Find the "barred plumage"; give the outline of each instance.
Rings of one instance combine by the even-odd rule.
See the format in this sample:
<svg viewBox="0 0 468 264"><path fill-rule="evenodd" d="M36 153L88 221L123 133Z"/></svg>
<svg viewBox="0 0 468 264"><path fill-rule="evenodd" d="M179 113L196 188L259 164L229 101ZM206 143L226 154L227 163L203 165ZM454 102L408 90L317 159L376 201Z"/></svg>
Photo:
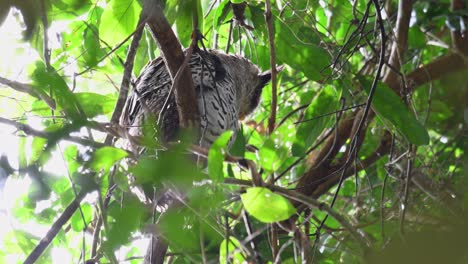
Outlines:
<svg viewBox="0 0 468 264"><path fill-rule="evenodd" d="M215 50L203 51L197 48L193 52L189 63L196 92L200 117L200 133L199 146L209 147L220 134L227 130L238 130L238 120L250 113L258 106L262 89L269 81L271 77L269 72L260 72L259 68L244 58L238 56L228 55ZM133 91L126 103L120 122L122 126L126 128L129 135L133 137L141 137L145 129L141 126L151 117L156 119L159 138L165 142L175 139L178 129L179 120L174 95L170 93L172 82L163 60L161 56L147 65L135 82Z"/></svg>

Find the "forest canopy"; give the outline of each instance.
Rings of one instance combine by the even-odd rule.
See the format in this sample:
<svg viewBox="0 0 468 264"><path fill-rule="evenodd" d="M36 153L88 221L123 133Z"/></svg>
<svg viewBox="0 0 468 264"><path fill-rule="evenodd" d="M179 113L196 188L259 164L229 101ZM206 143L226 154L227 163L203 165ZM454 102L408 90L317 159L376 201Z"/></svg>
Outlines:
<svg viewBox="0 0 468 264"><path fill-rule="evenodd" d="M468 87L468 2L461 0L335 0L331 1L243 0L0 0L0 263L143 263L172 263L468 263L467 180L464 175ZM148 63L162 56L172 77L181 130L191 132L199 125L192 82L185 66L183 49L212 49L247 58L264 71L271 71L271 82L263 89L260 104L253 113L245 117L231 147L229 141L234 132L223 133L208 150L192 144L188 136L170 144L162 144L150 132L137 142L149 151L143 154L126 147L125 129L118 124L123 107L135 81ZM148 187L156 193L172 192L173 206L158 206L139 197L137 190ZM164 246L151 250L150 237L157 237Z"/></svg>

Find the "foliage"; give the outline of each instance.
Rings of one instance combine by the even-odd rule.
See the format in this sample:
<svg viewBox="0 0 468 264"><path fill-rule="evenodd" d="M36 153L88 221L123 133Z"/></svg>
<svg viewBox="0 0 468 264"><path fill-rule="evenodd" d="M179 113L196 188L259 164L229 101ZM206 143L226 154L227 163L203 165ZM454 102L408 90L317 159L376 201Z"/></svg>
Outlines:
<svg viewBox="0 0 468 264"><path fill-rule="evenodd" d="M276 64L287 66L278 75L278 90L276 96L269 85L263 90L261 106L243 124L234 141L231 131L222 134L198 164L187 154L190 147L182 143L167 149L146 134L144 155L127 150L122 140L113 141L119 130L116 124L109 124L118 98L124 71L129 66L135 79L146 63L160 54L148 28L144 28L134 64L126 62L132 37L137 28L144 1L128 0L43 0L39 1L0 1L0 47L4 50L0 64L0 139L4 156L0 157L1 218L5 218L0 229L0 263L24 262L49 229L57 231L50 244L36 262L47 263L60 258L66 262L140 263L150 234L157 233L167 239L174 263L263 263L272 262L357 263L463 263L467 262L467 181L463 172L466 133L468 86L466 59L468 43L466 31L467 6L461 1L414 1L410 4L407 34L398 35L398 12L403 12L397 1L386 1L380 13L385 19L379 20L377 1L306 1L271 1ZM165 15L185 48L191 41L194 6L198 13L198 28L204 36L202 45L246 57L265 70L270 69L270 46L265 1L203 0L165 0L163 4ZM170 188L180 199L180 206L154 210L141 195L164 200L164 192ZM395 41L406 40L407 46L400 46L397 63L391 60ZM267 131L271 107L277 107L275 130ZM57 227L60 216L66 221ZM277 96L277 106L270 103Z"/></svg>

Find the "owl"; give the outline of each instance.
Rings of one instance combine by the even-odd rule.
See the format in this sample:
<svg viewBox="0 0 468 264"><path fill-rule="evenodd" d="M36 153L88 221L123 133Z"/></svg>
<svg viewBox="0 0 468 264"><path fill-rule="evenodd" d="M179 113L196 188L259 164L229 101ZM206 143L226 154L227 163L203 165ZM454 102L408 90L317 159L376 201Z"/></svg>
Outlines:
<svg viewBox="0 0 468 264"><path fill-rule="evenodd" d="M197 144L205 148L209 148L219 135L228 130L238 131L239 121L252 112L258 106L263 88L272 79L269 71L263 72L255 65L248 60L240 56L227 54L214 50L202 50L195 47L189 62L195 90L200 118L199 138ZM128 136L138 138L143 136L144 132L154 131L156 137L163 142L169 142L176 139L179 129L179 119L174 95L171 91L172 81L163 59L159 57L148 64L133 84L133 89L126 102L120 121L121 126L125 128Z"/></svg>

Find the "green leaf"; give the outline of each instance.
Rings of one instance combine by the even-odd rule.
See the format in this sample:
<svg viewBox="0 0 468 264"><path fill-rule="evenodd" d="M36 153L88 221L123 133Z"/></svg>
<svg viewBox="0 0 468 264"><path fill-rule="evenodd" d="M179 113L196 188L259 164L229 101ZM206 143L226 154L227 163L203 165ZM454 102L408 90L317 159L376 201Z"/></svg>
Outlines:
<svg viewBox="0 0 468 264"><path fill-rule="evenodd" d="M77 162L78 149L76 145L70 145L64 150L63 155L64 158L67 163L67 168L69 173L72 174L76 172L81 165L79 162Z"/></svg>
<svg viewBox="0 0 468 264"><path fill-rule="evenodd" d="M219 249L219 263L223 264L232 263L246 263L247 261L244 257L247 253L243 251L243 248L238 240L234 237L229 237L229 240L224 239L221 243Z"/></svg>
<svg viewBox="0 0 468 264"><path fill-rule="evenodd" d="M393 92L389 87L384 84L379 82L376 88L372 102L372 106L379 116L387 120L411 143L419 146L429 144L429 135L427 131L409 111L400 97ZM366 80L360 80L365 87L365 91L369 94L372 84Z"/></svg>
<svg viewBox="0 0 468 264"><path fill-rule="evenodd" d="M82 93L75 93L75 96L82 108L87 117L90 118L100 115L108 114L113 110L115 103L115 96L98 94L96 93L89 93L86 92Z"/></svg>
<svg viewBox="0 0 468 264"><path fill-rule="evenodd" d="M178 12L178 16L175 22L177 30L177 34L182 46L184 47L188 47L189 46L191 41L192 25L192 10L193 8L192 1L184 1L177 7L179 8Z"/></svg>
<svg viewBox="0 0 468 264"><path fill-rule="evenodd" d="M325 129L331 125L335 115L331 115L321 116L330 113L338 109L340 94L331 86L325 86L313 100L306 110L303 120L297 128L296 139L292 147L292 152L294 156L304 156L307 147L310 146L315 142L317 138Z"/></svg>
<svg viewBox="0 0 468 264"><path fill-rule="evenodd" d="M101 55L99 35L98 28L97 29L94 25L90 25L86 27L86 28L83 32L83 40L84 38L83 44L81 47L84 59L87 64L88 67L94 67L98 64L99 58Z"/></svg>
<svg viewBox="0 0 468 264"><path fill-rule="evenodd" d="M216 11L214 19L214 27L217 28L221 25L223 24L231 10L231 4L230 6L231 1L229 0L225 0L221 2L216 9Z"/></svg>
<svg viewBox="0 0 468 264"><path fill-rule="evenodd" d="M53 4L51 9L48 13L49 19L57 20L66 19L74 19L81 15L89 9L93 4L90 0L55 0L50 2Z"/></svg>
<svg viewBox="0 0 468 264"><path fill-rule="evenodd" d="M276 37L275 39L278 63L286 63L295 69L300 70L311 80L320 80L331 73L329 65L330 63L330 55L322 48L316 44L319 40L316 41L308 39L302 40L297 37L299 33L304 36L314 35L310 28L301 27L296 30L294 30L287 24L282 21L281 18L275 17L275 23Z"/></svg>
<svg viewBox="0 0 468 264"><path fill-rule="evenodd" d="M112 203L108 211L108 216L112 219L109 219L109 227L106 244L105 245L106 250L112 251L121 246L131 241L131 233L139 227L146 210L143 205L135 198L131 196L127 196L123 204L117 203Z"/></svg>
<svg viewBox="0 0 468 264"><path fill-rule="evenodd" d="M264 143L259 151L260 160L260 164L263 169L270 171L276 171L280 166L282 161L280 157L280 152L275 143L273 139L269 138Z"/></svg>
<svg viewBox="0 0 468 264"><path fill-rule="evenodd" d="M92 219L93 214L93 210L91 205L89 203L85 203L81 205L80 204L81 209L81 213L80 210L79 208L73 215L71 219L71 226L74 231L79 232L80 232L89 225ZM83 215L81 214L82 211Z"/></svg>
<svg viewBox="0 0 468 264"><path fill-rule="evenodd" d="M158 226L161 231L162 235L166 238L170 246L186 252L193 252L199 249L200 239L198 236L200 235L199 230L199 219L194 214L194 212L186 208L182 209L178 209L170 208L161 216L159 221Z"/></svg>
<svg viewBox="0 0 468 264"><path fill-rule="evenodd" d="M246 144L246 139L245 139L243 126L241 126L241 129L236 133L234 142L231 147L229 152L233 155L236 156L240 157L244 157Z"/></svg>
<svg viewBox="0 0 468 264"><path fill-rule="evenodd" d="M92 160L90 164L90 167L98 171L102 170L107 171L111 168L110 167L118 161L127 156L128 154L127 152L121 149L116 148L108 146L99 149L95 151Z"/></svg>
<svg viewBox="0 0 468 264"><path fill-rule="evenodd" d="M259 187L252 187L247 189L246 193L241 194L242 203L249 214L253 216L260 221L266 223L272 223L288 219L291 216L296 212L296 210L289 200L278 194L274 193L267 188Z"/></svg>
<svg viewBox="0 0 468 264"><path fill-rule="evenodd" d="M47 92L53 96L57 103L63 110L72 120L80 120L83 118L80 114L81 107L71 91L70 90L65 80L53 69L46 69L45 65L42 61L38 61L34 64L34 68L30 78L34 81L35 88L39 89L43 92Z"/></svg>
<svg viewBox="0 0 468 264"><path fill-rule="evenodd" d="M158 156L156 160L153 156L145 156L141 157L136 165L130 168L130 172L135 176L136 183L145 186L155 186L159 186L164 181L168 180L175 185L179 187L190 185L191 187L194 181L198 181L202 179L206 179L206 174L201 173L201 172L193 161L188 159L185 148L183 148L183 144L180 144L168 151L162 151L158 152Z"/></svg>
<svg viewBox="0 0 468 264"><path fill-rule="evenodd" d="M110 45L115 46L132 33L136 28L141 10L141 6L139 5L139 1L135 0L111 0L106 8L105 8L101 18L101 22L99 27L100 37Z"/></svg>
<svg viewBox="0 0 468 264"><path fill-rule="evenodd" d="M208 169L210 177L215 181L218 182L222 181L224 177L223 169L224 153L223 153L226 148L233 133L233 131L229 130L220 135L211 146L208 156Z"/></svg>
<svg viewBox="0 0 468 264"><path fill-rule="evenodd" d="M30 164L34 163L39 160L44 153L48 140L44 138L40 138L36 137L34 139L33 137L31 156L29 163Z"/></svg>

